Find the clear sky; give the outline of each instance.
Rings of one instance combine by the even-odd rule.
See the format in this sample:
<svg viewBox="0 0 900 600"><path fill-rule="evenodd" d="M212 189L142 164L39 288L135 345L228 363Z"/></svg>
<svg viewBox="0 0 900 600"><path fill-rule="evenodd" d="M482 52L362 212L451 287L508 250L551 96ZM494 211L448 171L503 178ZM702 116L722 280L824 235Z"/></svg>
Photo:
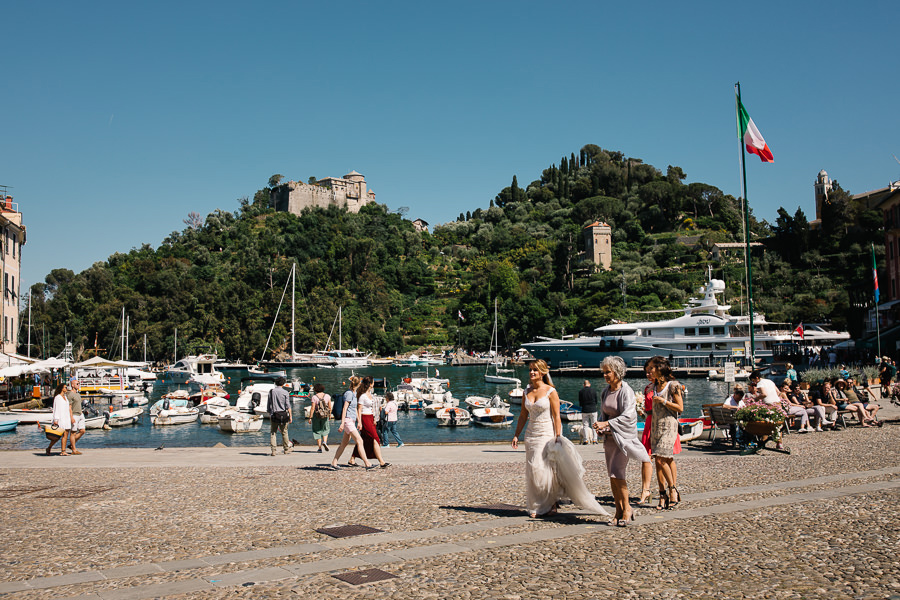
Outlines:
<svg viewBox="0 0 900 600"><path fill-rule="evenodd" d="M738 197L740 184L733 87L740 80L744 103L775 155L773 165L748 156L748 196L755 215L773 222L779 206L814 217L813 181L822 168L852 193L880 188L900 178L900 123L896 109L900 91L896 35L900 6L896 1L650 2L421 2L116 2L6 2L3 9L0 178L22 210L28 237L23 253L22 291L55 268L81 269L147 242L155 248L171 231L182 230L188 212L234 211L277 173L298 181L361 171L380 202L436 225L482 207L516 176L523 188L550 164L590 143L638 157L664 171L669 164L683 167L689 182L702 180Z"/></svg>

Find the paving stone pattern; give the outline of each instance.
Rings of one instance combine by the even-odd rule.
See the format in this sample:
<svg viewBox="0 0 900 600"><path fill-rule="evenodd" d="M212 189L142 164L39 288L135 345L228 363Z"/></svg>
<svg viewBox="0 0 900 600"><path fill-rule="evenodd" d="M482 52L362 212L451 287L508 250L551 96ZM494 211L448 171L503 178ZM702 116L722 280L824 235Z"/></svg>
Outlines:
<svg viewBox="0 0 900 600"><path fill-rule="evenodd" d="M207 458L200 464L159 456L159 466L125 467L76 461L84 457L48 457L36 468L29 457L6 451L0 473L0 498L8 491L0 519L5 547L0 560L0 599L86 598L99 600L166 597L200 599L251 598L413 598L521 600L535 598L900 598L900 425L891 422L884 427L787 436L792 455L766 451L749 457L702 443L678 457L679 487L685 500L673 510L639 509L637 520L627 528L608 527L605 520L568 506L553 520L531 519L513 508L524 505L523 452L498 455L499 447L474 448L471 461L439 464L446 447L432 446L386 450L389 469L328 471L295 456L260 458L255 465L230 466ZM600 446L584 449L587 484L607 506L612 502ZM345 583L334 576L376 568L397 577L357 586ZM385 532L334 539L315 529L362 524ZM640 490L638 467L629 465L629 488L635 498ZM78 488L92 492L77 498Z"/></svg>

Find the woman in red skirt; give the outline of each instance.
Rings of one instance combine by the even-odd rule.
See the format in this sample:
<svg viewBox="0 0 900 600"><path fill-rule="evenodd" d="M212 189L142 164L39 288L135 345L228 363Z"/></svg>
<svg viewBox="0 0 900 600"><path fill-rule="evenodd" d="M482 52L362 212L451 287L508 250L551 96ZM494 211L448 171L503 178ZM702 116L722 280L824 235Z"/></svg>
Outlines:
<svg viewBox="0 0 900 600"><path fill-rule="evenodd" d="M382 468L386 468L391 464L384 461L382 457L380 440L376 430L374 418L375 412L379 408L378 404L371 391L373 381L371 377L365 376L356 391L358 399L358 408L362 423L361 435L363 440L366 457L375 457ZM353 465L355 458L360 456L355 446L349 465Z"/></svg>

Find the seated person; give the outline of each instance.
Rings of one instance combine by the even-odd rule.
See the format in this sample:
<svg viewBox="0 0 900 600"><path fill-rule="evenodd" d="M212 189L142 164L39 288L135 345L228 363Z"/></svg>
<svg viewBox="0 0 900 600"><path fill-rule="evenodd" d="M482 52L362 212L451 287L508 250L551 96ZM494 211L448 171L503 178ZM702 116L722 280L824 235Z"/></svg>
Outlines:
<svg viewBox="0 0 900 600"><path fill-rule="evenodd" d="M834 395L832 385L830 381L825 381L820 388L811 391L810 396L813 406L808 410L808 414L815 417L816 425L816 431L822 431L822 426L835 426L834 420L828 420L827 416L836 414L837 406Z"/></svg>
<svg viewBox="0 0 900 600"><path fill-rule="evenodd" d="M789 416L794 416L800 419L800 423L799 432L810 432L815 431L809 422L809 415L800 395L796 383L792 386L791 380L786 379L783 383L781 393L783 400L783 406Z"/></svg>
<svg viewBox="0 0 900 600"><path fill-rule="evenodd" d="M744 400L745 393L742 385L738 384L735 384L732 395L725 400L723 404L723 408L737 409L744 407Z"/></svg>
<svg viewBox="0 0 900 600"><path fill-rule="evenodd" d="M872 418L874 425L882 426L883 422L878 420L876 415L881 406L871 401L871 395L868 389L868 385L860 386L856 380L852 378L848 380L848 387L846 391L848 397L851 403L855 402L859 402Z"/></svg>
<svg viewBox="0 0 900 600"><path fill-rule="evenodd" d="M835 392L837 404L839 410L847 410L853 413L863 427L871 427L874 420L870 414L856 396L845 380L839 378L835 384ZM854 394L852 400L850 394Z"/></svg>

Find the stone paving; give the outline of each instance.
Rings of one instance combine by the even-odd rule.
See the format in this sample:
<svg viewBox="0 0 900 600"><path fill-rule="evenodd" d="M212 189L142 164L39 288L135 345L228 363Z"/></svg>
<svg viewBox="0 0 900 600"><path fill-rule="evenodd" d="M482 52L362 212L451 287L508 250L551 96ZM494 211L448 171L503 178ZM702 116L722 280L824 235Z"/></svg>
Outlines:
<svg viewBox="0 0 900 600"><path fill-rule="evenodd" d="M786 436L791 455L766 450L750 457L700 441L678 457L679 487L685 500L672 510L638 509L638 519L627 528L609 527L603 519L567 506L555 519L529 519L522 511L484 506L524 504L523 454L498 445L410 446L385 450L388 469L322 469L331 456L301 449L287 456L267 457L267 449L92 450L81 456L46 457L35 451L0 452L0 497L5 498L0 524L6 547L0 560L0 599L83 598L101 600L168 597L193 598L497 598L503 600L538 598L900 598L900 448L896 421L882 427ZM612 504L600 446L579 446L587 467L586 482L604 504ZM334 539L315 530L325 526L363 524L385 532ZM380 568L393 578L354 587L334 576ZM632 497L640 491L637 466L628 467Z"/></svg>

